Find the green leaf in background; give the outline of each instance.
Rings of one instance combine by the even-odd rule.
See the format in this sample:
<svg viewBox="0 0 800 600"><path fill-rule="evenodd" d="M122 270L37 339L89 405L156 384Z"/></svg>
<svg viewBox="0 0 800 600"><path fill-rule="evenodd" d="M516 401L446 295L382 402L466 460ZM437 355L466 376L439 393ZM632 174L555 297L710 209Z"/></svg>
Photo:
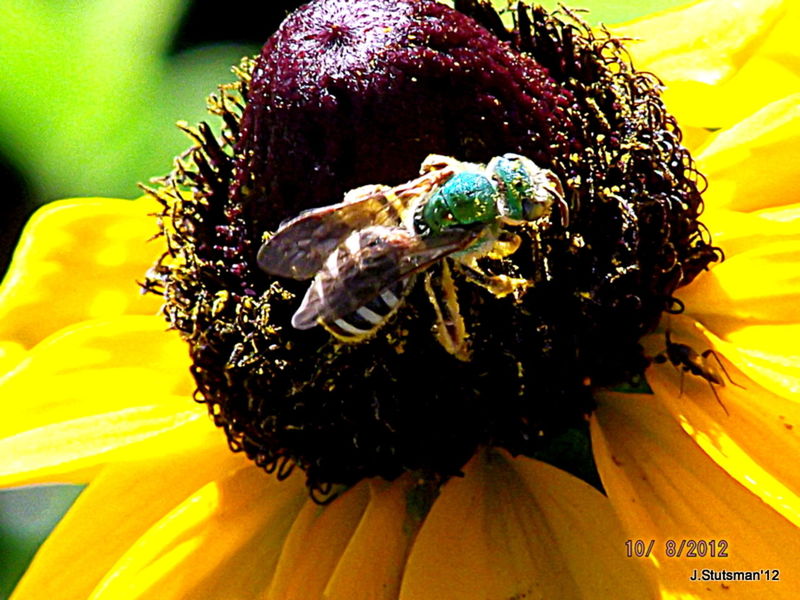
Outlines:
<svg viewBox="0 0 800 600"><path fill-rule="evenodd" d="M84 486L66 485L52 485L20 488L13 490L0 490L0 600L8 598L17 581L24 571L38 547L81 492Z"/></svg>
<svg viewBox="0 0 800 600"><path fill-rule="evenodd" d="M607 25L626 22L646 15L689 3L685 0L578 0L562 2L572 8L582 8L591 11L583 17L592 24L603 23ZM556 8L562 3L554 0L540 0L539 3L551 10ZM499 0L493 0L494 5L500 4ZM508 5L504 0L502 5Z"/></svg>
<svg viewBox="0 0 800 600"><path fill-rule="evenodd" d="M243 55L253 53L257 48L227 45L211 47L173 57L168 56L170 42L186 9L184 0L72 0L68 2L25 0L3 0L0 10L0 66L3 84L0 88L0 149L29 180L36 202L67 196L106 195L129 197L138 195L136 183L170 170L172 157L188 143L173 125L179 118L195 121L205 117L205 98L218 83L233 80L228 68Z"/></svg>
<svg viewBox="0 0 800 600"><path fill-rule="evenodd" d="M609 25L624 22L677 6L689 4L688 0L579 0L575 2L559 0L537 0L534 4L539 4L550 10L553 10L564 4L570 8L588 10L589 12L581 16L592 25L604 24ZM515 8L518 0L489 0L496 9L501 11ZM440 0L443 3L453 7L453 0ZM508 12L504 17L508 17L510 24L510 16Z"/></svg>

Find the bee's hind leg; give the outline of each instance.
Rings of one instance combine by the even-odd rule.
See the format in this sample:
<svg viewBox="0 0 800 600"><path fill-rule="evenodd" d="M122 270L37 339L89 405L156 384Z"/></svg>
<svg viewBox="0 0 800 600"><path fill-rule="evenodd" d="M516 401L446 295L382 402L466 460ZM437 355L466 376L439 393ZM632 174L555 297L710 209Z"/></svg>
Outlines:
<svg viewBox="0 0 800 600"><path fill-rule="evenodd" d="M433 270L429 270L425 275L424 283L427 294L436 314L435 332L437 341L451 354L458 359L464 361L469 361L471 355L468 345L468 336L465 323L460 311L457 295L457 290L448 265L449 260L443 260L441 264L441 274L436 282L438 290L434 289L435 276Z"/></svg>

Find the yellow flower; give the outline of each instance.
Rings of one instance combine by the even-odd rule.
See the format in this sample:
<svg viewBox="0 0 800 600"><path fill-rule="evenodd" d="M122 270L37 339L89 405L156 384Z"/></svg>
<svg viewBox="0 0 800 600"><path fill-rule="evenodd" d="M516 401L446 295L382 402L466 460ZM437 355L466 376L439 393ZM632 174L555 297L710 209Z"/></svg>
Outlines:
<svg viewBox="0 0 800 600"><path fill-rule="evenodd" d="M639 68L656 70L666 81L674 111L694 127L689 140L710 183L703 220L727 258L678 293L687 312L663 319L661 329L642 340L651 357L664 351L666 328L673 342L715 352L728 372L717 385L667 364L653 364L645 374L654 394L602 392L591 420L593 450L606 495L573 476L541 462L488 449L477 454L464 469L465 477L448 480L426 516L418 482L407 474L392 482L365 479L323 508L309 500L301 473L279 482L228 448L203 407L187 401L194 388L184 345L175 332L165 332L156 297L137 295L132 285L165 249L159 241L144 243L154 232L152 202L90 199L57 202L41 210L29 224L0 293L0 391L6 416L0 441L0 480L5 486L52 482L90 482L88 487L46 541L13 598L199 598L561 598L742 597L796 598L800 592L800 472L796 467L800 454L800 355L795 341L800 330L800 208L794 191L800 188L800 90L790 26L800 15L791 3L742 3L728 21L728 4L720 0L657 16L623 29L626 35L655 40L632 46ZM761 582L689 580L694 571L760 572ZM693 360L707 373L721 373L711 355ZM710 136L703 128L723 128Z"/></svg>

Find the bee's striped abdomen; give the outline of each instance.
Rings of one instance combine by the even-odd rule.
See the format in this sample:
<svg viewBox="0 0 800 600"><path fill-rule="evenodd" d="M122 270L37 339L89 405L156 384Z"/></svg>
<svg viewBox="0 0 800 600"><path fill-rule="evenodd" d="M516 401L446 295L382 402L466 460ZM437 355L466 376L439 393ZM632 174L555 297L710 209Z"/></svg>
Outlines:
<svg viewBox="0 0 800 600"><path fill-rule="evenodd" d="M364 305L347 315L330 322L325 321L321 322L325 328L338 338L344 341L351 342L370 336L382 326L394 313L402 302L411 278L406 278L397 282L385 289L377 296Z"/></svg>

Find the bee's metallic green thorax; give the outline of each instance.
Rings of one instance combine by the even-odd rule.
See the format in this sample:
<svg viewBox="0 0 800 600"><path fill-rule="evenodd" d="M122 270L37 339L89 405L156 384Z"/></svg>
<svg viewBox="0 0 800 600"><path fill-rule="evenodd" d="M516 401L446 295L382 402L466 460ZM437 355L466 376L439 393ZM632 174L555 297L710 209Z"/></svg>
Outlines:
<svg viewBox="0 0 800 600"><path fill-rule="evenodd" d="M433 192L428 201L424 203L418 216L421 221L418 225L430 232L435 234L451 227L460 227L478 224L488 224L497 218L498 214L497 202L499 191L495 182L482 173L465 171L455 175L443 185Z"/></svg>

